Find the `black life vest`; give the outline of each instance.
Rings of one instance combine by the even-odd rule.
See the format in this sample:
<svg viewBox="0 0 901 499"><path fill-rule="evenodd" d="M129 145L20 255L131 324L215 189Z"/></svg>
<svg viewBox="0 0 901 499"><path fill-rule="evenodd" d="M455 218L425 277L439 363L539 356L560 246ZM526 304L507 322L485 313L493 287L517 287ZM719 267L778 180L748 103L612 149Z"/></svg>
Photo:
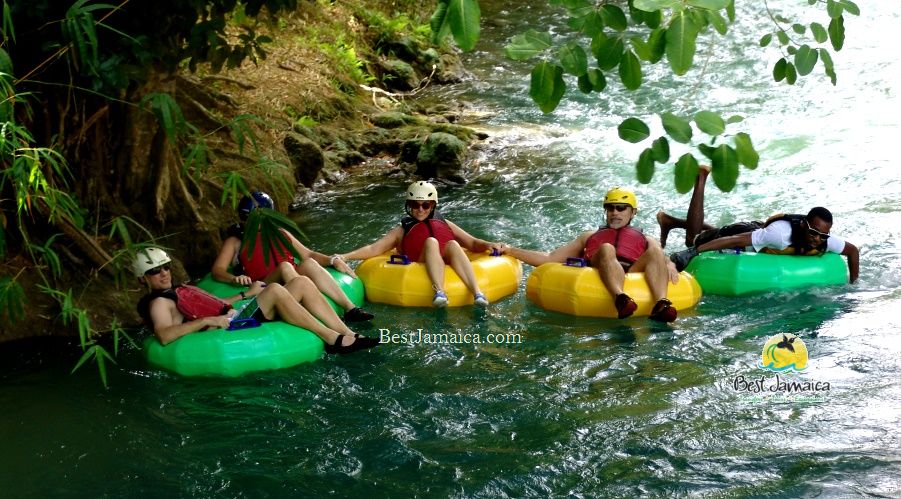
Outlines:
<svg viewBox="0 0 901 499"><path fill-rule="evenodd" d="M806 220L806 216L798 214L784 214L780 213L772 216L764 223L764 227L781 220L789 222L791 226L791 244L787 247L781 250L777 250L772 248L764 248L761 252L773 254L804 255L821 255L825 253L827 248L827 244L826 240L821 240L820 244L815 248L811 248L807 242L807 229L802 222Z"/></svg>

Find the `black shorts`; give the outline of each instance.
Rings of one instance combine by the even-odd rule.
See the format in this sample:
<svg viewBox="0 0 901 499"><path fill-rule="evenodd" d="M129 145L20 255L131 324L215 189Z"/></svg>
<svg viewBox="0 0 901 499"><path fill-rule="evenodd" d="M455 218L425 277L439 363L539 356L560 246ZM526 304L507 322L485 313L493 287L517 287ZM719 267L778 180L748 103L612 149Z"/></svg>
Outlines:
<svg viewBox="0 0 901 499"><path fill-rule="evenodd" d="M764 222L755 221L750 222L741 222L732 224L715 229L711 229L700 232L695 238L692 246L696 247L713 240L726 237L751 232L764 226Z"/></svg>
<svg viewBox="0 0 901 499"><path fill-rule="evenodd" d="M254 313L253 313L251 317L254 318L258 322L262 324L262 323L274 321L276 319L268 319L264 316L263 311L259 308L258 307Z"/></svg>

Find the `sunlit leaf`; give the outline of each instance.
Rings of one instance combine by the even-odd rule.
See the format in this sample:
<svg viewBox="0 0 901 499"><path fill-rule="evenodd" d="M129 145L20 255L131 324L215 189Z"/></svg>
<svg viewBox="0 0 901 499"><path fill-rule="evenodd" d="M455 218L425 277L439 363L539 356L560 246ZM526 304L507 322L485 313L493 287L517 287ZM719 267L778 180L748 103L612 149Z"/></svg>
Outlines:
<svg viewBox="0 0 901 499"><path fill-rule="evenodd" d="M650 133L649 127L640 119L634 117L630 117L623 121L618 127L618 134L620 138L631 143L637 143L642 141L649 137Z"/></svg>
<svg viewBox="0 0 901 499"><path fill-rule="evenodd" d="M524 33L514 36L509 44L505 48L506 56L514 60L525 60L552 46L551 34L547 32L540 32L530 29Z"/></svg>
<svg viewBox="0 0 901 499"><path fill-rule="evenodd" d="M709 111L701 111L695 114L694 119L699 129L703 132L713 136L722 134L725 130L725 122L719 114Z"/></svg>
<svg viewBox="0 0 901 499"><path fill-rule="evenodd" d="M712 174L714 182L719 189L725 192L731 191L736 185L739 172L738 167L738 161L736 153L730 146L723 144L716 148L711 160L712 168Z"/></svg>
<svg viewBox="0 0 901 499"><path fill-rule="evenodd" d="M600 69L607 70L614 68L619 64L624 52L624 45L621 37L608 37L605 33L601 33L593 38L591 46L592 51L596 58Z"/></svg>
<svg viewBox="0 0 901 499"><path fill-rule="evenodd" d="M775 81L779 82L786 78L786 68L788 63L785 58L780 58L774 66L772 74Z"/></svg>
<svg viewBox="0 0 901 499"><path fill-rule="evenodd" d="M799 75L804 76L813 71L818 59L818 52L805 44L800 46L794 56L794 60L795 66Z"/></svg>
<svg viewBox="0 0 901 499"><path fill-rule="evenodd" d="M698 173L699 163L693 155L686 153L681 156L677 161L675 165L674 178L676 190L680 193L686 193L692 190Z"/></svg>
<svg viewBox="0 0 901 499"><path fill-rule="evenodd" d="M696 48L696 40L698 33L698 27L690 16L680 13L674 16L669 25L666 32L666 56L673 71L678 75L683 75L691 68Z"/></svg>
<svg viewBox="0 0 901 499"><path fill-rule="evenodd" d="M746 133L740 132L734 138L736 155L739 162L746 167L750 169L754 169L758 166L759 160L759 155L753 146L750 136Z"/></svg>
<svg viewBox="0 0 901 499"><path fill-rule="evenodd" d="M587 57L585 51L578 43L571 42L564 45L560 50L558 55L560 60L561 65L566 72L575 76L581 76L586 74L588 69L587 64Z"/></svg>
<svg viewBox="0 0 901 499"><path fill-rule="evenodd" d="M641 86L642 80L642 74L640 61L633 51L629 51L624 54L619 66L619 75L625 87L630 90L636 90Z"/></svg>
<svg viewBox="0 0 901 499"><path fill-rule="evenodd" d="M771 43L772 39L772 33L769 33L763 36L762 36L759 42L760 47L765 47L769 45Z"/></svg>
<svg viewBox="0 0 901 499"><path fill-rule="evenodd" d="M650 183L653 177L655 168L655 163L652 157L653 155L651 149L646 148L640 155L636 165L636 177L639 182L645 184Z"/></svg>
<svg viewBox="0 0 901 499"><path fill-rule="evenodd" d="M559 66L545 62L540 62L532 69L529 95L544 113L550 113L556 108L565 92L565 84L562 77L563 73L563 69Z"/></svg>
<svg viewBox="0 0 901 499"><path fill-rule="evenodd" d="M669 161L670 153L669 143L666 137L662 136L652 142L651 150L653 154L652 157L656 162L665 163Z"/></svg>
<svg viewBox="0 0 901 499"><path fill-rule="evenodd" d="M677 142L682 143L688 143L691 139L693 133L689 122L671 113L662 113L661 118L662 124L664 129L671 138Z"/></svg>
<svg viewBox="0 0 901 499"><path fill-rule="evenodd" d="M450 0L447 13L447 19L452 33L457 44L462 50L467 51L472 50L479 38L480 18L480 12L478 0Z"/></svg>
<svg viewBox="0 0 901 499"><path fill-rule="evenodd" d="M595 91L602 92L606 87L606 79L602 71L595 69L589 70L587 75Z"/></svg>
<svg viewBox="0 0 901 499"><path fill-rule="evenodd" d="M827 30L820 24L815 22L810 24L810 28L815 40L819 43L823 43L827 41L829 36Z"/></svg>
<svg viewBox="0 0 901 499"><path fill-rule="evenodd" d="M730 1L731 0L686 0L687 4L692 6L715 11L720 10L726 8Z"/></svg>
<svg viewBox="0 0 901 499"><path fill-rule="evenodd" d="M625 14L621 8L612 4L606 4L601 7L600 12L602 18L607 26L616 31L624 31L627 26L627 20Z"/></svg>
<svg viewBox="0 0 901 499"><path fill-rule="evenodd" d="M843 19L842 15L831 20L828 27L828 32L831 44L835 51L840 51L843 46L845 35L845 31Z"/></svg>

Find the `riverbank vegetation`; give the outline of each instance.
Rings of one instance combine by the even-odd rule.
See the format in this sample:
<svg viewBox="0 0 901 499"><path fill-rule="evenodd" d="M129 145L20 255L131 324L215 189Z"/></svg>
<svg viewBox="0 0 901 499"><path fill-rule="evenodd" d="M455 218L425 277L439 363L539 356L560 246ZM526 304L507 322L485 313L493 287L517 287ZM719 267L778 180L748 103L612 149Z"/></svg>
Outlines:
<svg viewBox="0 0 901 499"><path fill-rule="evenodd" d="M101 3L37 0L28 3L3 1L0 54L0 168L0 342L25 336L61 333L78 334L87 359L103 363L113 358L97 339L109 335L114 351L134 317L132 305L138 289L126 266L138 246L156 244L190 256L189 268L178 270L182 277L203 275L221 243L220 229L232 221L232 207L251 187L271 191L284 208L300 190L374 156L385 155L420 175L462 181L460 158L466 143L478 137L473 131L454 124L453 106L430 109L431 116L416 116L417 106L404 99L427 84L458 81L464 72L447 41L451 35L459 48L470 49L477 44L481 14L478 0L392 1L205 0ZM726 35L737 14L734 0L632 0L626 1L550 0L562 7L576 36L560 43L540 26L525 30L506 47L509 58L537 60L530 76L530 95L543 112L551 113L573 86L583 93L600 92L617 83L632 91L644 84L649 66L665 61L675 75L691 74L698 45ZM627 118L619 127L620 138L635 143L651 140L636 162L637 180L647 183L663 165L670 165L677 191L690 190L701 162L711 162L716 186L730 191L742 166L756 168L758 157L750 136L739 129L740 118L704 110L701 102L693 113L659 113L665 135L652 138L646 118ZM830 53L844 44L844 15L860 13L852 0L808 0L812 10L826 17L813 21L794 20L768 9L773 27L754 43L776 47L780 57L771 65L773 80L791 85L819 65L833 84L838 80ZM671 142L695 148L675 159Z"/></svg>

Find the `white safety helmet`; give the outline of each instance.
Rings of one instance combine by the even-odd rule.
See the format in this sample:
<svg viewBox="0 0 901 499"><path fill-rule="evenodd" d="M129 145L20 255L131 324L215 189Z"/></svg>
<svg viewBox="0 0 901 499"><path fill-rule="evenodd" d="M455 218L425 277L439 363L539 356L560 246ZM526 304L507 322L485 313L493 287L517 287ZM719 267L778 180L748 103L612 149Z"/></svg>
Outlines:
<svg viewBox="0 0 901 499"><path fill-rule="evenodd" d="M407 190L406 200L427 201L434 201L437 205L438 197L437 190L434 185L429 182L423 181L411 183Z"/></svg>
<svg viewBox="0 0 901 499"><path fill-rule="evenodd" d="M149 270L164 264L171 262L169 255L162 249L154 247L150 247L142 250L139 250L134 259L132 267L136 277L142 277Z"/></svg>

